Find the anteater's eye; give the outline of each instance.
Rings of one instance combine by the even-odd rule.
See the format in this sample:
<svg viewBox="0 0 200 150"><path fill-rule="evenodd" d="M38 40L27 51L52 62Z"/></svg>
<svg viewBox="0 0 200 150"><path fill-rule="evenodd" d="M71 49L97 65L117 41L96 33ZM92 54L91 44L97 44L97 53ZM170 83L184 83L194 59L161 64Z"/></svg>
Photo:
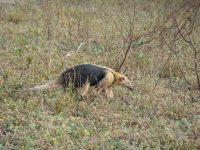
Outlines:
<svg viewBox="0 0 200 150"><path fill-rule="evenodd" d="M126 78L123 77L122 76L120 80L122 81Z"/></svg>

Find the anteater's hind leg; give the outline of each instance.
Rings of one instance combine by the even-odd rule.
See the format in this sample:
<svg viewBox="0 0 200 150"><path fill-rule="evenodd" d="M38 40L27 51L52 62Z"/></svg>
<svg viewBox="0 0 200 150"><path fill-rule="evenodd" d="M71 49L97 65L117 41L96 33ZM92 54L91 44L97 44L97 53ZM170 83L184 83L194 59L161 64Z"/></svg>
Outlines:
<svg viewBox="0 0 200 150"><path fill-rule="evenodd" d="M86 95L89 89L90 85L90 84L87 80L86 84L85 82L81 88L77 88L77 90L79 94L79 95L84 96Z"/></svg>
<svg viewBox="0 0 200 150"><path fill-rule="evenodd" d="M79 113L79 102L83 100L87 93L89 89L90 85L87 81L84 85L83 83L83 86L81 88L77 88L77 91L75 92L76 94L76 103L77 101L76 108L76 117L78 117ZM80 94L80 98L79 96Z"/></svg>

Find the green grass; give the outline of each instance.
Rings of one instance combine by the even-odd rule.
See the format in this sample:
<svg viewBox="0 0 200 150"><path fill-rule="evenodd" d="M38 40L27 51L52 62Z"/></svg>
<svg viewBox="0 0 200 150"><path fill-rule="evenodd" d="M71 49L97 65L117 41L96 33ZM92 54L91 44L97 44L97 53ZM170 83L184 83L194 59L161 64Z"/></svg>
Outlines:
<svg viewBox="0 0 200 150"><path fill-rule="evenodd" d="M111 100L106 99L103 95L96 97L92 88L89 97L81 101L69 90L65 93L59 89L33 93L13 92L13 90L34 86L56 78L65 68L82 63L93 63L107 66L115 69L121 62L128 44L126 43L122 51L123 39L122 35L127 38L128 34L127 29L130 25L131 19L135 16L133 37L135 38L154 29L157 33L162 25L162 19L166 2L156 0L152 1L142 0L129 1L111 0L68 1L61 4L57 1L42 2L30 0L21 2L12 6L0 4L0 124L0 149L100 149L200 149L200 119L200 95L198 90L194 90L186 83L178 65L177 58L166 45L162 44L162 38L157 38L150 43L142 44L149 39L144 37L133 44L138 46L133 48L129 53L124 65L121 70L134 83L135 87L133 91L117 86L113 89L115 98ZM190 46L182 40L178 40L176 44L178 59L185 76L192 85L196 85L196 74L189 68L194 68L193 59L193 52ZM199 34L198 20L191 36L198 50ZM184 1L179 1L167 5L165 14L169 14L173 11L172 6L179 8ZM169 31L165 34L167 42L171 41L174 33ZM173 22L169 18L164 26L168 27ZM86 42L77 53L76 50L82 42ZM199 53L196 62L200 65ZM160 15L160 24L158 24L158 15ZM184 9L181 15L186 16ZM135 15L133 10L135 4ZM171 54L170 60L167 58ZM77 103L79 107L77 112Z"/></svg>

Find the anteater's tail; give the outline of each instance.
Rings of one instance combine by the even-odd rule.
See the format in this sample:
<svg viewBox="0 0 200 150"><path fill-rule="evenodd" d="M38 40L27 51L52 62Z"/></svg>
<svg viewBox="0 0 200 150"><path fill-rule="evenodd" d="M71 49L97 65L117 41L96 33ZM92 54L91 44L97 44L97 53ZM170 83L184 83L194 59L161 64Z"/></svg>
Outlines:
<svg viewBox="0 0 200 150"><path fill-rule="evenodd" d="M58 80L55 80L51 81L43 85L36 86L28 89L25 90L28 90L33 91L42 90L54 88L62 87L62 84L57 81Z"/></svg>

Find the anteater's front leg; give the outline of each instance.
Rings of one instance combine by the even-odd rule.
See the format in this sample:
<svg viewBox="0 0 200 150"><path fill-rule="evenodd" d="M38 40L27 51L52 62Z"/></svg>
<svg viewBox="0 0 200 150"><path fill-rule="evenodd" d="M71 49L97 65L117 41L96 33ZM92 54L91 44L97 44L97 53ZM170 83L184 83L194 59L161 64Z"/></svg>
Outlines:
<svg viewBox="0 0 200 150"><path fill-rule="evenodd" d="M113 98L114 97L112 89L112 87L106 87L108 88L104 88L106 97L109 98Z"/></svg>
<svg viewBox="0 0 200 150"><path fill-rule="evenodd" d="M113 72L112 74L109 70L107 73L106 71L106 74L104 78L97 84L96 89L97 87L97 92L99 93L104 90L104 92L109 93L107 94L105 95L111 95L108 97L112 96L113 98L113 95L112 88L109 88L113 85L114 81L114 77Z"/></svg>

